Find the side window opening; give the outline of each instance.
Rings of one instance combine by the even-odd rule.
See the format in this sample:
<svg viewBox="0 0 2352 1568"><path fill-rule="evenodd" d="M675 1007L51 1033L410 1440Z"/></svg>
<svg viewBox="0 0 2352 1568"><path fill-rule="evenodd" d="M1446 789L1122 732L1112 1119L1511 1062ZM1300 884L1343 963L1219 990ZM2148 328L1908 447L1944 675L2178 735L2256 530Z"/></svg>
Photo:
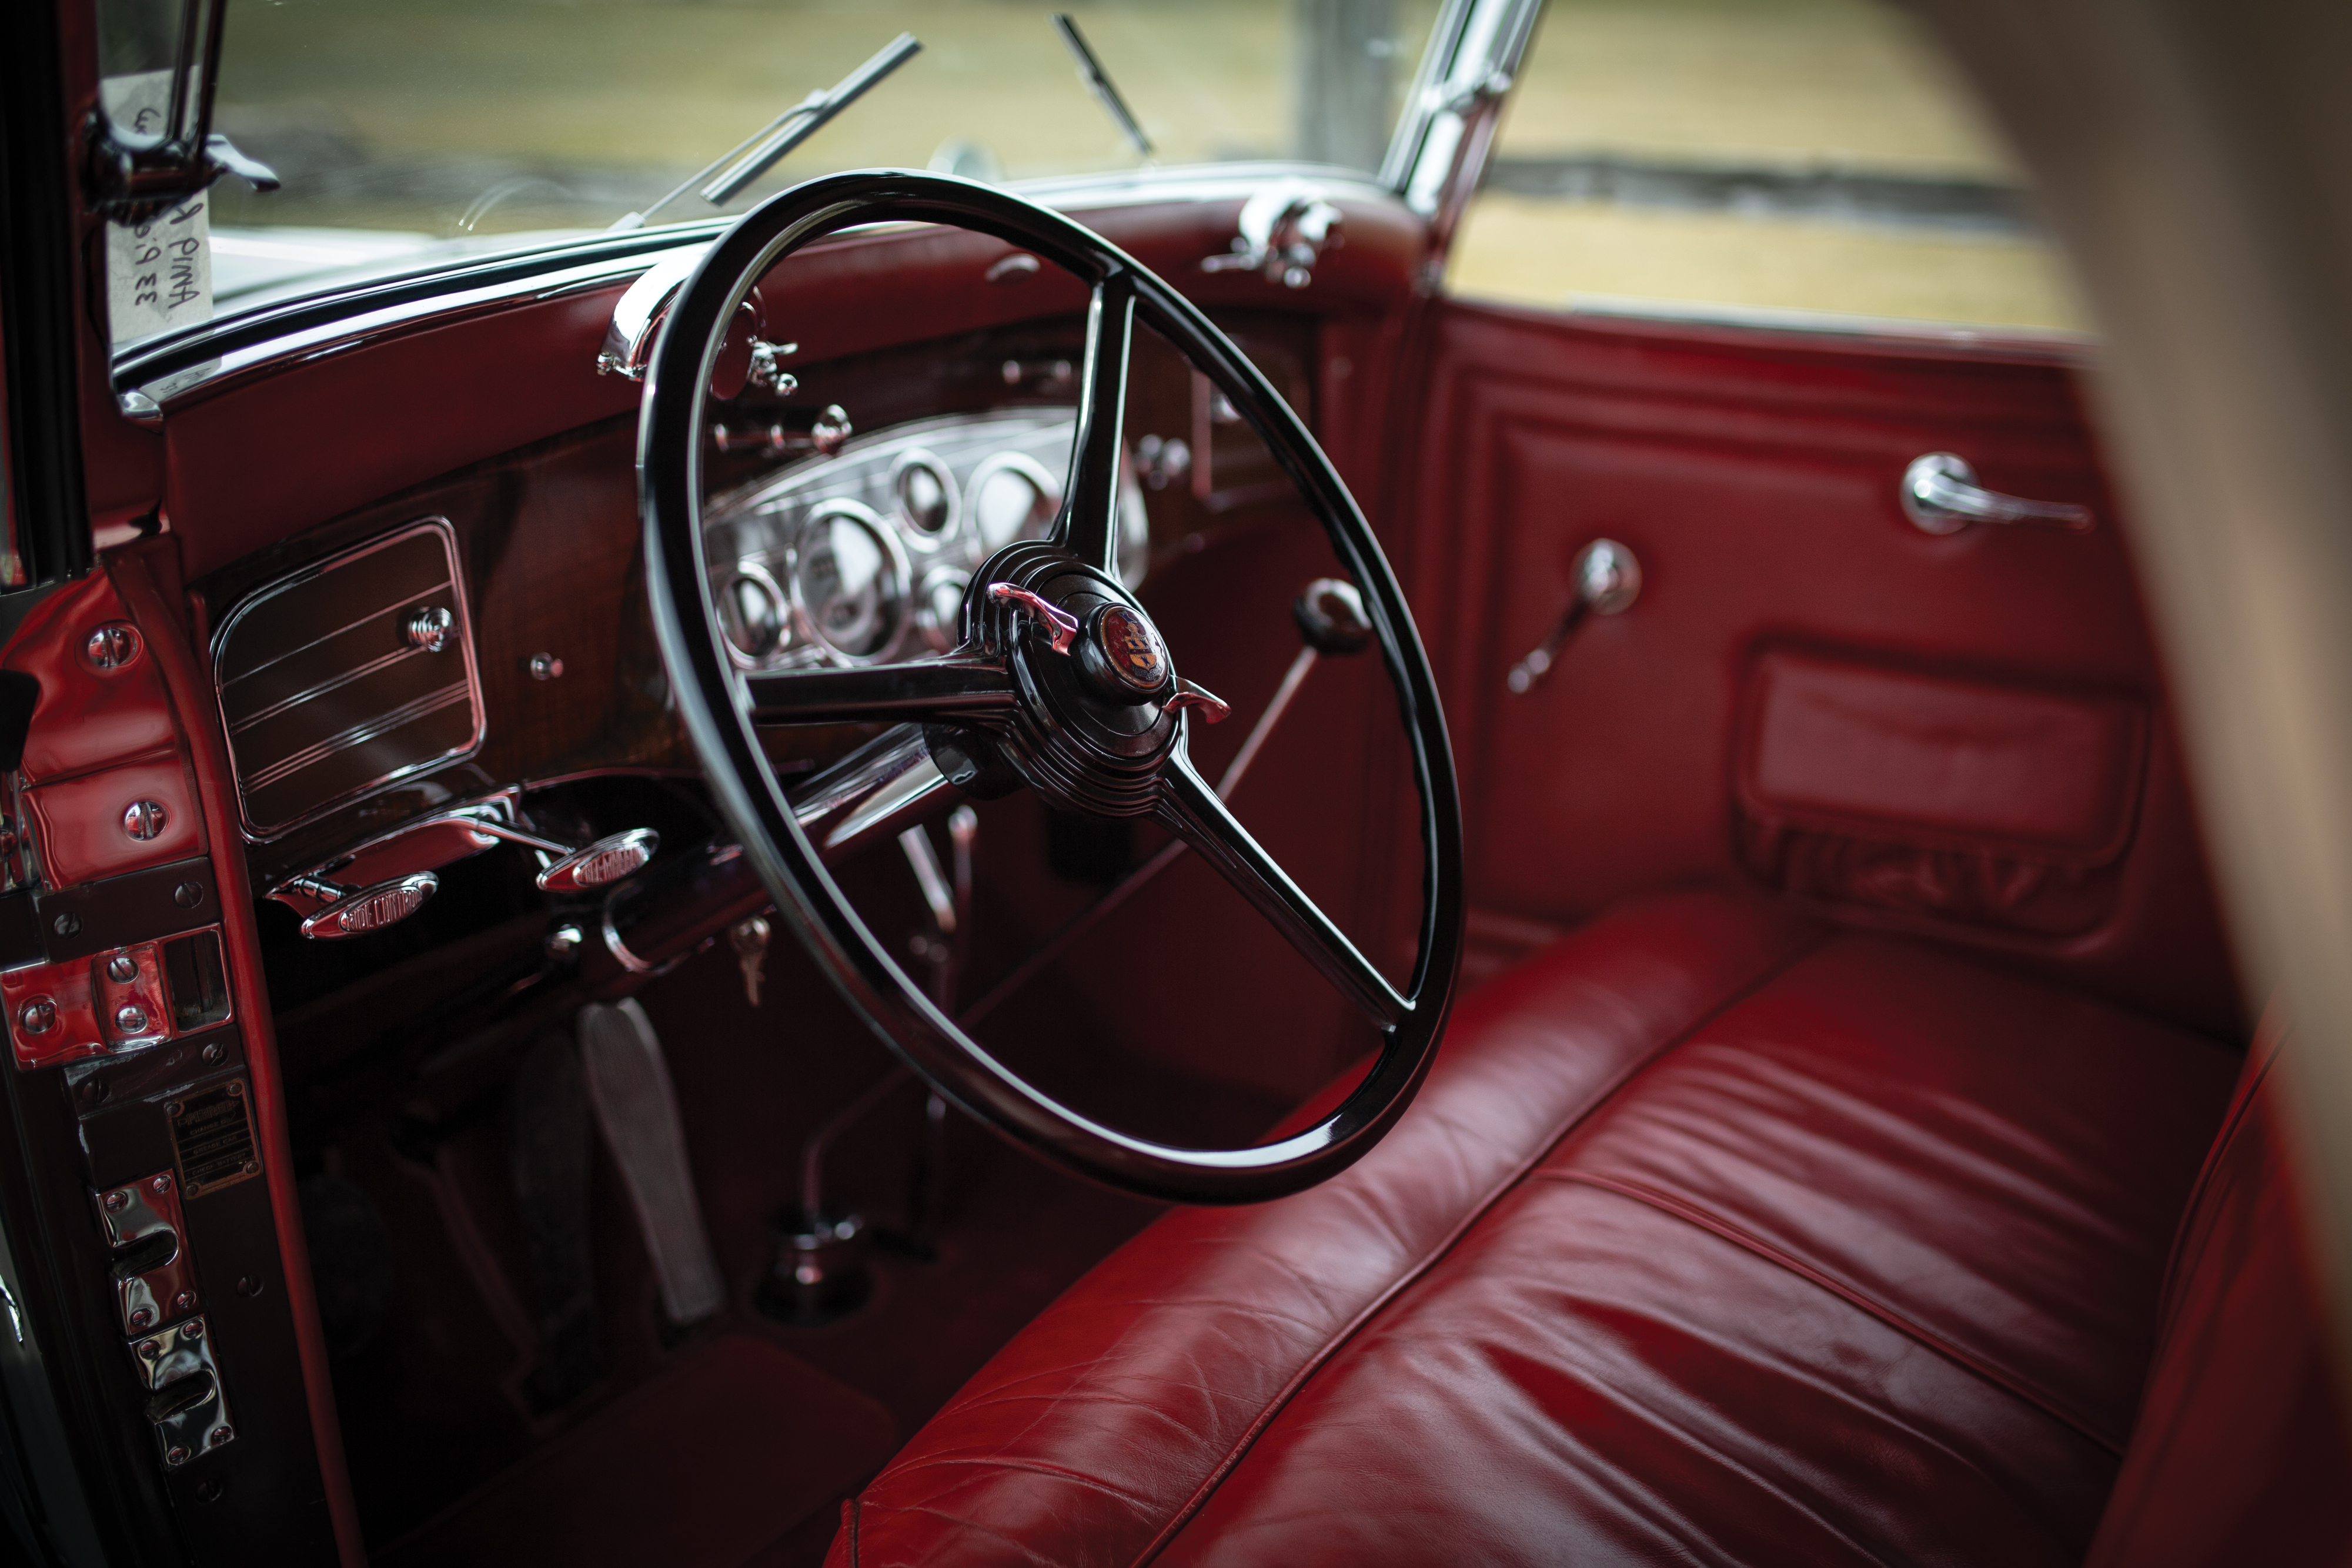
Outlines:
<svg viewBox="0 0 2352 1568"><path fill-rule="evenodd" d="M2037 225L2025 177L1924 27L1883 0L1549 0L1449 263L1448 287L1457 296L1542 308L1778 318L1791 325L1871 317L2032 332L2081 333L2088 323L2059 252Z"/></svg>

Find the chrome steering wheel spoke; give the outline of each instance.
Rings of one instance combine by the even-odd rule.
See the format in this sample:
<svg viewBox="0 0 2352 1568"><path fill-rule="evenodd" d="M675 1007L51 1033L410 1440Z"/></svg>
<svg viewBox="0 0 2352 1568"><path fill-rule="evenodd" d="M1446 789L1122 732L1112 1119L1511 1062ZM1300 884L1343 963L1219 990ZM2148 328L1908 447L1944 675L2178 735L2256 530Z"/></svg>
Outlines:
<svg viewBox="0 0 2352 1568"><path fill-rule="evenodd" d="M1013 681L1003 660L982 655L950 655L940 659L862 666L760 672L741 677L753 723L767 726L917 719L954 720L1009 711L1018 700Z"/></svg>
<svg viewBox="0 0 2352 1568"><path fill-rule="evenodd" d="M1055 526L1054 540L1083 562L1116 577L1118 570L1118 506L1124 414L1136 298L1132 275L1116 268L1094 287L1088 311L1079 416L1063 508Z"/></svg>
<svg viewBox="0 0 2352 1568"><path fill-rule="evenodd" d="M1163 775L1158 820L1211 864L1328 981L1376 1025L1385 1030L1403 1021L1414 1010L1357 947L1255 840L1217 793L1193 768L1181 746L1171 757Z"/></svg>

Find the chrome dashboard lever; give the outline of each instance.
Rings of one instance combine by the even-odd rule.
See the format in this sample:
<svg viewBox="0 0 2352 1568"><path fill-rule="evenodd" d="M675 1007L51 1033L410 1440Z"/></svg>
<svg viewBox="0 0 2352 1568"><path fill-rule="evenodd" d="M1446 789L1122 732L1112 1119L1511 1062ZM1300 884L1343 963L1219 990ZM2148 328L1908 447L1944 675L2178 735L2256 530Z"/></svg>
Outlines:
<svg viewBox="0 0 2352 1568"><path fill-rule="evenodd" d="M1515 695L1527 695L1553 667L1559 651L1591 614L1615 615L1629 608L1637 599L1643 584L1642 568L1631 550L1622 544L1604 538L1591 540L1580 550L1570 566L1575 595L1546 639L1512 666L1506 678L1507 688Z"/></svg>
<svg viewBox="0 0 2352 1568"><path fill-rule="evenodd" d="M2073 503L2042 502L2007 495L1979 486L1973 465L1952 453L1931 453L1914 459L1906 468L1900 486L1900 502L1906 516L1922 531L1937 536L1955 534L1978 522L2044 527L2075 532L2090 532L2095 523L2090 508Z"/></svg>

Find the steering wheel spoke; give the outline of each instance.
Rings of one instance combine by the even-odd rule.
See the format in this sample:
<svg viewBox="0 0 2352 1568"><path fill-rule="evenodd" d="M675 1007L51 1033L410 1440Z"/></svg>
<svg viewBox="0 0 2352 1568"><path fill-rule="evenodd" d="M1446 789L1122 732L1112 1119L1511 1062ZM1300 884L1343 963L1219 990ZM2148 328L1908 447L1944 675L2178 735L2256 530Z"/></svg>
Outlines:
<svg viewBox="0 0 2352 1568"><path fill-rule="evenodd" d="M1163 774L1160 820L1224 876L1323 977L1381 1028L1391 1028L1405 1020L1413 1009L1240 823L1217 793L1196 771L1180 747Z"/></svg>
<svg viewBox="0 0 2352 1568"><path fill-rule="evenodd" d="M1009 711L1018 700L1012 677L1002 661L983 656L955 655L941 659L853 667L761 672L743 676L753 722L763 726L926 719L948 720Z"/></svg>
<svg viewBox="0 0 2352 1568"><path fill-rule="evenodd" d="M1055 541L1080 559L1116 577L1118 570L1118 504L1124 413L1136 298L1132 277L1125 270L1113 270L1095 287L1089 308L1082 382L1082 402L1063 510L1056 526Z"/></svg>

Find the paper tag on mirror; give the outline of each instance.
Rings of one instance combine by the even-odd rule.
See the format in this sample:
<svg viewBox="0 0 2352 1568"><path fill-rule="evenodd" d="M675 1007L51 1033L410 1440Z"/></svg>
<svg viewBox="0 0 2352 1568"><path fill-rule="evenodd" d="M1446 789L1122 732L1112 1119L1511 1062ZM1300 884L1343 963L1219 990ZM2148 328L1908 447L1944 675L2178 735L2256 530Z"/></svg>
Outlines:
<svg viewBox="0 0 2352 1568"><path fill-rule="evenodd" d="M187 324L210 320L213 303L207 194L201 193L135 225L109 222L106 234L108 311L110 341L118 344ZM118 127L142 134L160 134L169 112L173 72L163 70L106 78L100 86L107 113Z"/></svg>

